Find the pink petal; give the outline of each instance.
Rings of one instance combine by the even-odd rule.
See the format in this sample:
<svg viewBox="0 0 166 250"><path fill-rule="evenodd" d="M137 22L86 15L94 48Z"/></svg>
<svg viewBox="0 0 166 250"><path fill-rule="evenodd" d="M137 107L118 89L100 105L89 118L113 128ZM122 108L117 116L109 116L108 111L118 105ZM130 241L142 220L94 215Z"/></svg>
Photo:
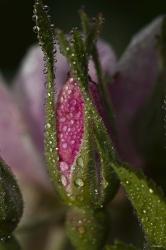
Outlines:
<svg viewBox="0 0 166 250"><path fill-rule="evenodd" d="M4 161L8 164L16 176L21 178L27 182L33 182L48 188L49 184L48 185L47 175L45 172L42 159L32 142L30 137L25 123L20 113L18 108L13 100L9 91L3 84L1 80L0 85L0 155Z"/></svg>
<svg viewBox="0 0 166 250"><path fill-rule="evenodd" d="M116 125L118 133L118 140L117 144L119 148L119 153L122 160L126 161L135 166L143 166L143 160L141 155L136 148L134 140L132 136L132 123L136 116L137 112L141 109L152 93L155 85L159 70L159 62L157 46L157 38L160 33L162 21L162 17L157 19L136 35L129 45L126 51L122 57L117 67L117 71L114 76L114 80L110 87L110 91L112 100L116 115Z"/></svg>
<svg viewBox="0 0 166 250"><path fill-rule="evenodd" d="M44 94L45 77L43 72L44 68L43 63L43 54L41 50L38 46L33 46L28 52L23 62L19 73L15 80L14 89L15 87L16 98L21 108L22 112L30 130L32 136L37 146L43 151L43 145L44 115ZM56 67L56 77L57 83L56 90L58 93L62 85L65 81L67 77L68 67L66 60L58 51L57 56L58 63Z"/></svg>
<svg viewBox="0 0 166 250"><path fill-rule="evenodd" d="M100 39L97 43L97 47L99 55L100 61L103 71L106 76L112 76L113 72L115 71L116 61L116 56L112 48L105 41L101 40ZM94 65L95 64L91 61L90 60L89 67L89 73L91 77L94 82L98 82Z"/></svg>
<svg viewBox="0 0 166 250"><path fill-rule="evenodd" d="M60 169L63 175L68 179L71 173L71 168L80 150L81 144L83 139L84 129L84 100L81 92L77 84L73 78L69 78L62 90L58 98L57 105L57 132L60 163ZM65 183L65 187L68 182Z"/></svg>

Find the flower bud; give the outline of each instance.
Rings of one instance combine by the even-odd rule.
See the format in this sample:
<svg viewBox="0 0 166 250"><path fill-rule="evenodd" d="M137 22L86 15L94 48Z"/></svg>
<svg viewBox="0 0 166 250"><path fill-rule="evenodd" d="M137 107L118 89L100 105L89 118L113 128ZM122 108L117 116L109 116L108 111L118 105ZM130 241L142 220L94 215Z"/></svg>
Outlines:
<svg viewBox="0 0 166 250"><path fill-rule="evenodd" d="M112 156L112 147L108 145L104 137L100 139L107 145L106 153L104 156L103 154L98 141L96 133L103 131L101 134L105 136L103 127L96 119L100 120L95 111L91 109L92 105L90 99L84 93L82 89L74 79L70 77L64 86L58 98L57 103L57 144L59 160L59 167L61 178L61 182L67 195L67 199L68 203L83 207L102 207L107 199L107 195L109 192L109 199L113 194L117 185L116 178L111 170L111 164L110 160ZM109 150L109 161L107 156Z"/></svg>
<svg viewBox="0 0 166 250"><path fill-rule="evenodd" d="M22 215L23 210L23 206L22 197L18 186L15 179L10 171L7 166L5 166L1 161L0 164L0 236L1 238L5 238L9 236L15 228L17 225Z"/></svg>

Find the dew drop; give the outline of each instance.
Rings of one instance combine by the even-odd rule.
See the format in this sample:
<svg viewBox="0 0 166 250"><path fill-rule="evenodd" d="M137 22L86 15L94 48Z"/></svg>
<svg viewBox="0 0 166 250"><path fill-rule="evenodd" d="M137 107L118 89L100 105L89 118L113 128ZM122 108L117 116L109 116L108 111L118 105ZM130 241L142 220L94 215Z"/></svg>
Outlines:
<svg viewBox="0 0 166 250"><path fill-rule="evenodd" d="M62 171L63 172L69 169L69 165L65 162L64 161L60 162L60 168Z"/></svg>
<svg viewBox="0 0 166 250"><path fill-rule="evenodd" d="M78 230L80 234L84 234L85 232L85 228L82 226L80 226L79 225Z"/></svg>
<svg viewBox="0 0 166 250"><path fill-rule="evenodd" d="M65 127L64 125L62 129L65 133L67 129L67 128L66 124Z"/></svg>
<svg viewBox="0 0 166 250"><path fill-rule="evenodd" d="M61 177L61 181L64 186L66 187L68 183L67 180L66 176L62 175Z"/></svg>
<svg viewBox="0 0 166 250"><path fill-rule="evenodd" d="M66 149L67 147L67 143L63 143L62 146L63 149Z"/></svg>
<svg viewBox="0 0 166 250"><path fill-rule="evenodd" d="M80 156L77 161L78 165L82 167L84 166L83 160Z"/></svg>
<svg viewBox="0 0 166 250"><path fill-rule="evenodd" d="M60 120L60 122L65 122L66 118L65 120L65 117L61 117Z"/></svg>
<svg viewBox="0 0 166 250"><path fill-rule="evenodd" d="M47 123L46 126L46 128L51 128L51 124L49 123Z"/></svg>
<svg viewBox="0 0 166 250"><path fill-rule="evenodd" d="M80 187L83 187L84 185L84 183L82 179L80 178L79 178L75 180L75 184Z"/></svg>
<svg viewBox="0 0 166 250"><path fill-rule="evenodd" d="M48 10L48 6L46 5L44 5L43 8L46 12Z"/></svg>
<svg viewBox="0 0 166 250"><path fill-rule="evenodd" d="M71 143L72 145L76 143L75 142L74 140L71 140Z"/></svg>

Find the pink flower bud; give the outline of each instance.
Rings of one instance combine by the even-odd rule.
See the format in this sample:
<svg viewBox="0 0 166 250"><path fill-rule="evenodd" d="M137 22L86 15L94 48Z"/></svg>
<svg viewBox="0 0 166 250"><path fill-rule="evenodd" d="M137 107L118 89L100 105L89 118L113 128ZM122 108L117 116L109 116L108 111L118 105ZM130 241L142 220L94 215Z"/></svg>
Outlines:
<svg viewBox="0 0 166 250"><path fill-rule="evenodd" d="M84 100L81 92L79 87L73 78L70 77L62 89L59 95L57 103L57 140L59 152L59 167L62 174L62 182L65 187L69 187L72 173L72 168L79 153L83 139L84 131Z"/></svg>

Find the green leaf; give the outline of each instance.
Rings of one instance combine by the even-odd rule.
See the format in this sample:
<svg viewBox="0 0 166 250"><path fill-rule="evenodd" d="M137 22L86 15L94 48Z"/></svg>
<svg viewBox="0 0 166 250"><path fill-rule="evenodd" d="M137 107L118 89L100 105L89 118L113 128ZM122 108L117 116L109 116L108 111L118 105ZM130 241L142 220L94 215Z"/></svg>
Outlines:
<svg viewBox="0 0 166 250"><path fill-rule="evenodd" d="M59 41L60 45L61 52L66 56L69 62L71 70L71 74L80 84L86 93L88 90L88 58L85 49L85 45L83 41L83 39L80 32L76 29L72 29L72 34L70 38L67 38L62 31L60 31L57 33L57 37Z"/></svg>
<svg viewBox="0 0 166 250"><path fill-rule="evenodd" d="M45 147L45 156L50 175L53 183L61 195L64 196L65 194L64 188L61 182L60 172L57 166L59 165L58 158L57 148L56 133L56 120L55 109L56 111L55 102L55 64L56 59L55 58L55 45L54 26L51 22L44 5L42 0L36 0L34 6L34 14L36 21L36 29L38 36L39 44L44 54L45 67L46 79L46 87L45 110L45 139L44 143Z"/></svg>
<svg viewBox="0 0 166 250"><path fill-rule="evenodd" d="M82 24L82 28L84 33L85 41L85 50L87 55L92 57L95 67L98 80L98 89L102 99L104 105L106 110L108 110L108 118L110 122L113 131L115 135L115 132L114 117L112 109L112 104L109 93L108 92L108 88L105 77L102 70L101 64L99 58L98 51L96 46L96 42L101 32L103 23L103 18L101 14L98 15L92 23L89 19L89 18L86 13L82 10L80 12L80 16Z"/></svg>
<svg viewBox="0 0 166 250"><path fill-rule="evenodd" d="M118 166L112 164L114 169L120 180L122 185L126 191L127 195L133 206L136 211L137 216L143 228L145 235L150 247L166 247L166 203L162 193L155 185L148 181L146 179L142 173L137 173L132 169L126 167Z"/></svg>
<svg viewBox="0 0 166 250"><path fill-rule="evenodd" d="M16 227L19 222L23 212L23 205L22 196L16 181L14 177L8 167L1 161L0 162L0 237L6 237L11 234Z"/></svg>
<svg viewBox="0 0 166 250"><path fill-rule="evenodd" d="M95 18L94 17L92 22L87 15L84 11L85 10L81 10L80 13L80 15L82 26L83 31L85 39L85 43L86 51L87 55L91 55L92 50L94 45L99 37L102 29L103 23L103 17L101 13Z"/></svg>
<svg viewBox="0 0 166 250"><path fill-rule="evenodd" d="M125 244L125 243L118 241L117 241L113 244L115 245L109 246L107 246L105 250L137 250L134 246Z"/></svg>

